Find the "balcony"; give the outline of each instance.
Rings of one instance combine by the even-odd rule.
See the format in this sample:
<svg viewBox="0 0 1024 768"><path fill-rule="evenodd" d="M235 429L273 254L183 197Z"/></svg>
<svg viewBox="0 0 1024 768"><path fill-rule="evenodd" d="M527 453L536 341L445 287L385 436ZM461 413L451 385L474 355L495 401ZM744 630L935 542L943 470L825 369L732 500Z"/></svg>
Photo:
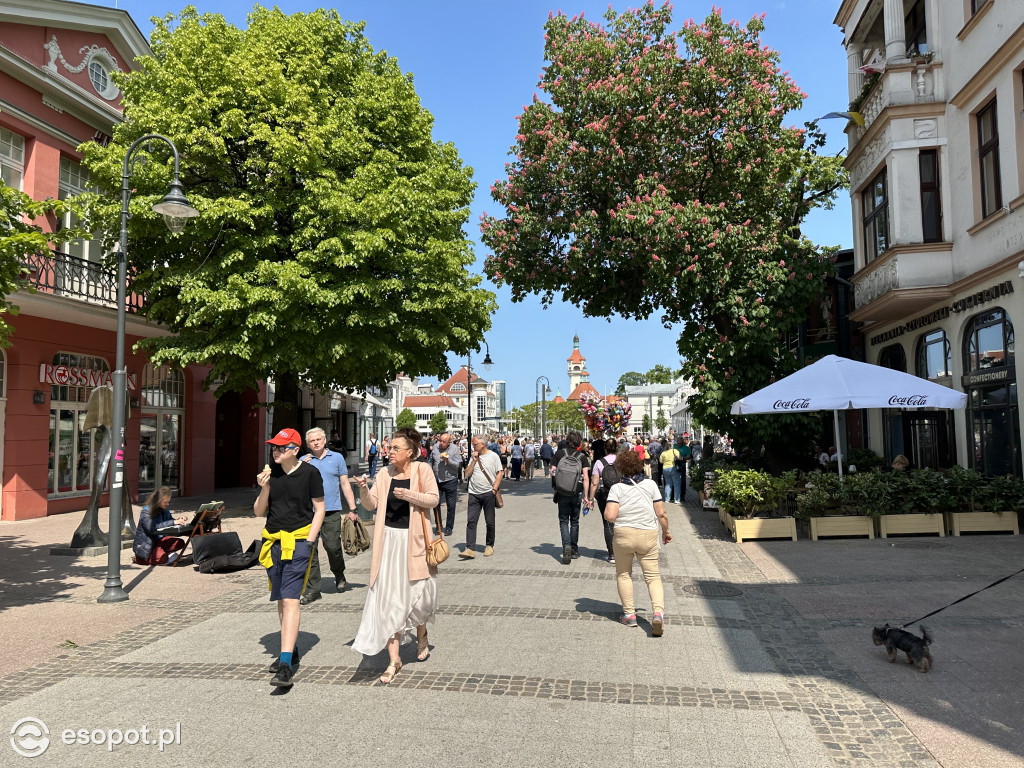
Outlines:
<svg viewBox="0 0 1024 768"><path fill-rule="evenodd" d="M943 84L941 78L942 62L928 57L914 57L908 59L889 62L875 84L858 104L853 104L864 118L864 126L851 125L849 129L851 138L851 146L856 145L869 131L876 120L886 108L934 104L942 101Z"/></svg>
<svg viewBox="0 0 1024 768"><path fill-rule="evenodd" d="M117 310L117 288L116 269L56 251L28 255L23 263L28 270L27 281L37 292L70 298ZM128 292L126 302L127 312L139 314L145 299L144 295Z"/></svg>
<svg viewBox="0 0 1024 768"><path fill-rule="evenodd" d="M884 323L908 317L952 296L951 284L955 281L953 268L951 243L929 243L894 246L853 276L855 310L849 315L852 320L868 323Z"/></svg>

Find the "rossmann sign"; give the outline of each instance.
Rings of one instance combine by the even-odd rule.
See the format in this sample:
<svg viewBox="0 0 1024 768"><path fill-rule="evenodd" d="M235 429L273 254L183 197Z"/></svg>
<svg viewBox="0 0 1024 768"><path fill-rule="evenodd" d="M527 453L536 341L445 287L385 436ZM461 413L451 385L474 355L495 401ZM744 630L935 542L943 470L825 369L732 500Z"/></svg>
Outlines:
<svg viewBox="0 0 1024 768"><path fill-rule="evenodd" d="M72 386L95 387L105 385L112 386L112 372L71 366L47 364L40 364L40 383L64 386ZM135 390L137 386L137 376L128 373L128 390Z"/></svg>

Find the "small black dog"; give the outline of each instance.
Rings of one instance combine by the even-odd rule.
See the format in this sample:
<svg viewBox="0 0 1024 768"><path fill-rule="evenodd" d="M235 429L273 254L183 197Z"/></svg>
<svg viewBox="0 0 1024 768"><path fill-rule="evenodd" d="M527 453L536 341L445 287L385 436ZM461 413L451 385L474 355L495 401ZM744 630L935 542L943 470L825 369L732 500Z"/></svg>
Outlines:
<svg viewBox="0 0 1024 768"><path fill-rule="evenodd" d="M922 637L918 637L906 631L897 628L893 628L886 624L883 628L874 627L872 634L874 645L885 645L890 662L895 662L900 650L905 652L909 663L914 665L919 672L924 673L932 667L932 657L927 647L932 643L932 638L924 626L921 626Z"/></svg>

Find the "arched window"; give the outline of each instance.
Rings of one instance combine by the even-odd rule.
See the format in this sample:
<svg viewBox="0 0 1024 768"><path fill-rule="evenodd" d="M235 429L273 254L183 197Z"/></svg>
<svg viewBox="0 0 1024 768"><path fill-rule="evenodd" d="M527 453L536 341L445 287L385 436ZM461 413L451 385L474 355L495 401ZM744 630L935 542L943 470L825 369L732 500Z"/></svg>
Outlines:
<svg viewBox="0 0 1024 768"><path fill-rule="evenodd" d="M940 329L920 336L917 345L916 376L934 381L947 381L952 376L951 365L951 351L949 342L945 331Z"/></svg>
<svg viewBox="0 0 1024 768"><path fill-rule="evenodd" d="M973 468L989 476L1011 474L1021 476L1021 450L1016 375L1014 360L1014 333L1012 324L1003 309L998 307L988 312L974 316L966 326L963 349L965 374L964 383L968 398L967 414L968 426L969 460Z"/></svg>
<svg viewBox="0 0 1024 768"><path fill-rule="evenodd" d="M972 318L965 335L965 347L964 370L968 373L984 369L1000 368L1006 366L1013 370L1014 342L1014 334L1013 327L1002 308L998 308L990 312Z"/></svg>
<svg viewBox="0 0 1024 768"><path fill-rule="evenodd" d="M183 408L185 401L185 388L183 372L179 369L166 366L155 367L151 364L147 364L143 372L141 386L141 401L144 407L165 408Z"/></svg>
<svg viewBox="0 0 1024 768"><path fill-rule="evenodd" d="M878 364L884 367L903 372L907 372L907 365L906 356L902 345L896 344L887 347L882 350L879 356Z"/></svg>
<svg viewBox="0 0 1024 768"><path fill-rule="evenodd" d="M451 392L465 392L467 388L465 384L460 382L458 383L454 383L451 387Z"/></svg>
<svg viewBox="0 0 1024 768"><path fill-rule="evenodd" d="M162 485L180 491L180 470L182 455L183 426L185 402L185 379L181 369L169 366L155 366L150 363L144 367L140 384L140 397L141 405L138 492L140 498Z"/></svg>

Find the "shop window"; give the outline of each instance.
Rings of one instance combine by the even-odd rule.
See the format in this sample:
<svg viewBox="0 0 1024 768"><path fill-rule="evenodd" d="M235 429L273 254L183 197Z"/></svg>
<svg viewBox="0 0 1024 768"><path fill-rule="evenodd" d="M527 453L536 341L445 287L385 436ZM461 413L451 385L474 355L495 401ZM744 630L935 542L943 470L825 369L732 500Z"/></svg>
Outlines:
<svg viewBox="0 0 1024 768"><path fill-rule="evenodd" d="M109 365L105 359L96 356L66 352L59 352L53 356L53 366L66 366L70 368L78 368L105 373L111 370ZM51 385L51 401L86 403L94 387L72 384L64 385Z"/></svg>
<svg viewBox="0 0 1024 768"><path fill-rule="evenodd" d="M942 221L938 155L938 149L922 150L919 154L920 188L923 242L942 242Z"/></svg>
<svg viewBox="0 0 1024 768"><path fill-rule="evenodd" d="M150 363L144 367L140 384L140 397L142 408L140 424L138 495L140 499L162 485L181 491L182 434L185 400L185 384L183 372L179 368L168 366L155 366Z"/></svg>
<svg viewBox="0 0 1024 768"><path fill-rule="evenodd" d="M994 99L976 114L977 138L978 144L977 153L979 166L982 218L987 218L1002 207L1001 186L999 160L999 141L997 119L996 100Z"/></svg>
<svg viewBox="0 0 1024 768"><path fill-rule="evenodd" d="M143 370L141 382L141 394L140 399L144 406L155 407L184 408L185 400L185 388L183 372L179 369L168 366L154 366L148 363Z"/></svg>
<svg viewBox="0 0 1024 768"><path fill-rule="evenodd" d="M865 263L869 263L887 250L890 246L887 183L887 173L884 169L872 180L868 187L862 194L862 209L864 213L864 229Z"/></svg>
<svg viewBox="0 0 1024 768"><path fill-rule="evenodd" d="M90 494L95 464L101 453L104 430L96 428L85 430L89 396L95 387L71 382L80 382L82 371L87 375L92 371L105 373L110 371L108 361L99 357L59 351L53 358L53 366L64 366L80 370L69 376L69 384L51 386L51 397L48 472L48 495L52 497L86 495Z"/></svg>
<svg viewBox="0 0 1024 768"><path fill-rule="evenodd" d="M943 383L952 376L951 365L951 351L948 339L944 330L938 330L921 336L918 342L916 368L916 376L933 381Z"/></svg>
<svg viewBox="0 0 1024 768"><path fill-rule="evenodd" d="M1013 328L1004 310L1000 308L972 318L967 327L964 350L965 371L969 374L976 372L991 372L993 376L986 376L969 388L967 414L970 464L977 470L988 476L1011 474L1021 476L1021 453L1017 388L1015 377Z"/></svg>
<svg viewBox="0 0 1024 768"><path fill-rule="evenodd" d="M25 143L24 138L4 128L0 128L0 178L7 186L21 191L24 172L24 159Z"/></svg>

